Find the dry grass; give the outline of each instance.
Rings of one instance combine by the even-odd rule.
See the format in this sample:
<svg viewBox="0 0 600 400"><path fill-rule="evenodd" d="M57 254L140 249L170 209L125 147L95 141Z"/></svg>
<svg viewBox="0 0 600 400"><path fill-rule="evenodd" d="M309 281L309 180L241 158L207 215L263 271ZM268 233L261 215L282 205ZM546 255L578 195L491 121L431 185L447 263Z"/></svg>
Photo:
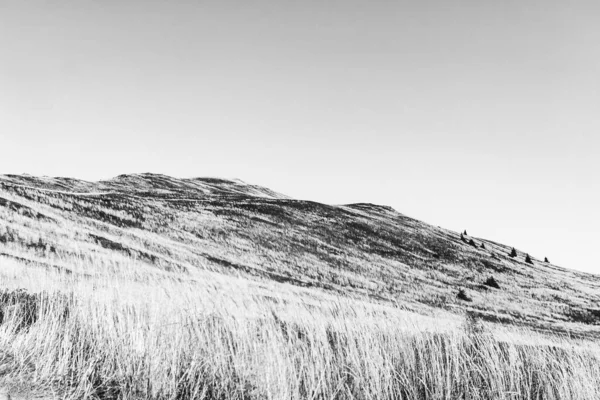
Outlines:
<svg viewBox="0 0 600 400"><path fill-rule="evenodd" d="M165 180L144 181L141 195L129 185L78 183L88 194L53 188L36 180L16 183L0 178L0 298L2 317L0 328L0 385L32 390L68 399L344 399L462 400L523 399L600 399L600 349L597 342L544 335L522 328L485 323L473 317L460 317L466 310L483 317L591 337L599 335L595 305L600 297L598 277L536 262L533 266L507 256L508 247L485 240L486 250L463 244L457 234L419 222L381 207L361 205L336 207L301 201L207 195L202 191L145 191ZM483 283L492 273L502 290L487 288ZM464 287L473 302L463 302L455 296Z"/></svg>
<svg viewBox="0 0 600 400"><path fill-rule="evenodd" d="M160 269L189 273L201 269L258 280L268 280L318 288L331 294L358 299L368 297L423 313L439 308L458 313L470 310L491 321L525 325L534 329L553 331L600 339L600 280L597 276L569 270L536 260L534 265L525 263L523 252L513 259L507 255L512 247L469 236L476 244L485 243L486 249L476 248L461 241L457 233L429 225L382 207L365 205L333 206L303 201L242 196L210 196L201 191L150 189L153 185L161 189L167 180L177 187L191 183L169 178L148 175L129 177L139 183L124 185L121 178L105 183L73 182L76 189L59 186L51 190L53 179L0 177L0 253L20 258L25 262L70 268L73 260L95 266L112 264L114 258L135 259ZM492 274L502 289L498 290L483 284ZM462 301L455 296L462 287L472 302ZM75 193L75 189L88 190L93 193Z"/></svg>
<svg viewBox="0 0 600 400"><path fill-rule="evenodd" d="M3 381L12 385L26 385L56 393L65 398L142 399L524 399L600 399L600 353L594 344L540 336L530 332L500 331L474 320L461 321L443 313L433 317L417 316L392 307L339 298L320 292L284 284L254 282L204 271L188 275L170 273L133 262L115 259L114 265L74 264L72 274L22 264L0 257L0 285L7 290L23 288L37 296L38 312L36 322L18 330L20 314L15 311L0 327Z"/></svg>

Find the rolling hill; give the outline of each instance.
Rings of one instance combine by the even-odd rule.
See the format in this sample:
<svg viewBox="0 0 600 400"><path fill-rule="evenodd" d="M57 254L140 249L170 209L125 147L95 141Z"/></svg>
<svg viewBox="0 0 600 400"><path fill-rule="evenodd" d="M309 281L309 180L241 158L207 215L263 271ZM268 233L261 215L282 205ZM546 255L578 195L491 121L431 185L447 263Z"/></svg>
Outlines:
<svg viewBox="0 0 600 400"><path fill-rule="evenodd" d="M439 313L462 315L466 312L482 321L590 338L600 335L600 277L563 268L532 257L532 263L525 262L525 249L517 251L517 257L510 257L512 246L435 227L404 215L389 207L367 203L335 205L293 199L266 188L234 180L207 178L179 179L157 174L132 174L98 182L88 182L74 179L8 175L0 176L0 260L12 260L21 264L68 273L78 273L75 267L86 260L108 264L123 259L155 270L187 276L198 271L246 280L254 285L275 284L283 294L299 287L309 296L331 295L376 304L389 305L424 315ZM465 295L462 299L456 296L461 289ZM498 285L488 284L491 276Z"/></svg>

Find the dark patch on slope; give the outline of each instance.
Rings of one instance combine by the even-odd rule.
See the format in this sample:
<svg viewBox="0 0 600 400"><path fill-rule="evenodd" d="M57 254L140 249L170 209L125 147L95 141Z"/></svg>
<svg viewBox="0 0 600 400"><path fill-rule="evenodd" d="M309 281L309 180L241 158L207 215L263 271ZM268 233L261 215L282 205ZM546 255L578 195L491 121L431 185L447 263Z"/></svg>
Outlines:
<svg viewBox="0 0 600 400"><path fill-rule="evenodd" d="M158 261L158 257L152 254L142 251L131 248L122 244L123 243L116 242L101 236L93 234L88 234L92 239L103 248L123 253L125 255L140 259L147 262L154 264Z"/></svg>
<svg viewBox="0 0 600 400"><path fill-rule="evenodd" d="M36 211L29 207L20 203L8 200L4 198L0 197L0 206L5 207L12 211L16 212L26 217L38 220L57 222L54 219Z"/></svg>
<svg viewBox="0 0 600 400"><path fill-rule="evenodd" d="M53 269L64 274L69 275L73 273L71 270L65 267L54 264L48 262L44 262L36 260L32 260L28 258L17 256L4 252L0 252L0 256L4 256L5 257L10 258L23 263L27 265L32 265L46 268L47 269ZM90 276L86 274L82 274L82 276Z"/></svg>
<svg viewBox="0 0 600 400"><path fill-rule="evenodd" d="M345 205L347 207L364 211L369 212L388 213L392 212L393 213L398 213L395 209L389 206L373 204L371 203L354 203Z"/></svg>
<svg viewBox="0 0 600 400"><path fill-rule="evenodd" d="M318 282L301 280L288 275L284 275L268 271L262 270L249 266L237 263L207 254L203 254L203 257L209 261L226 268L229 269L242 272L252 276L261 277L281 283L286 283L303 287L317 287L330 290L335 288L332 285L324 284Z"/></svg>

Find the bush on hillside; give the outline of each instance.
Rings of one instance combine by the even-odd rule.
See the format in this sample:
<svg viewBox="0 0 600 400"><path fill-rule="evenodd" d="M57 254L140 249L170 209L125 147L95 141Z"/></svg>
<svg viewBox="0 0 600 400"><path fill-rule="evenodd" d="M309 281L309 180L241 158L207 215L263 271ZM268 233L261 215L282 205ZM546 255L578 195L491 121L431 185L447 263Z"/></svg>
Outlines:
<svg viewBox="0 0 600 400"><path fill-rule="evenodd" d="M500 287L498 283L493 276L490 276L484 283L484 285L495 288L499 289Z"/></svg>
<svg viewBox="0 0 600 400"><path fill-rule="evenodd" d="M533 264L533 262L530 256L528 255L530 254L527 254L525 260L526 263Z"/></svg>
<svg viewBox="0 0 600 400"><path fill-rule="evenodd" d="M486 249L485 244L482 242L480 247L483 249Z"/></svg>
<svg viewBox="0 0 600 400"><path fill-rule="evenodd" d="M510 257L517 257L517 253L515 248L513 247L510 254Z"/></svg>
<svg viewBox="0 0 600 400"><path fill-rule="evenodd" d="M38 314L39 295L29 293L22 289L10 291L6 290L0 291L0 324L4 323L10 320L14 321L16 324L16 330L18 331L31 325L37 320Z"/></svg>
<svg viewBox="0 0 600 400"><path fill-rule="evenodd" d="M465 290L461 288L458 292L457 294L457 298L464 301L471 302L472 300L472 298L471 298L467 295Z"/></svg>
<svg viewBox="0 0 600 400"><path fill-rule="evenodd" d="M544 261L545 263L549 263L549 261L547 257L545 257Z"/></svg>

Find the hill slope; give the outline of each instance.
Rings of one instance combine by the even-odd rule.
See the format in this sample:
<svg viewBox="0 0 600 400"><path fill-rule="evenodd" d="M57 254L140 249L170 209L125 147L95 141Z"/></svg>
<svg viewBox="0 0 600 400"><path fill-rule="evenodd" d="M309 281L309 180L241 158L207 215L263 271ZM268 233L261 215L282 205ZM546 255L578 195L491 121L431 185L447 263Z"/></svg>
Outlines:
<svg viewBox="0 0 600 400"><path fill-rule="evenodd" d="M134 260L160 270L189 274L196 270L208 270L227 276L243 277L255 282L270 282L306 288L318 293L328 293L385 304L395 304L425 315L439 308L454 314L469 311L485 320L592 337L600 334L600 277L559 267L534 258L530 265L521 250L515 258L509 257L511 247L468 235L463 241L458 233L429 225L404 215L388 207L364 203L335 206L293 199L265 188L238 181L206 178L180 179L154 174L120 175L108 181L88 182L73 179L7 175L0 177L0 255L24 263L68 272L73 264L92 257L110 262L116 258ZM500 288L483 285L492 275ZM456 298L461 288L472 301Z"/></svg>

